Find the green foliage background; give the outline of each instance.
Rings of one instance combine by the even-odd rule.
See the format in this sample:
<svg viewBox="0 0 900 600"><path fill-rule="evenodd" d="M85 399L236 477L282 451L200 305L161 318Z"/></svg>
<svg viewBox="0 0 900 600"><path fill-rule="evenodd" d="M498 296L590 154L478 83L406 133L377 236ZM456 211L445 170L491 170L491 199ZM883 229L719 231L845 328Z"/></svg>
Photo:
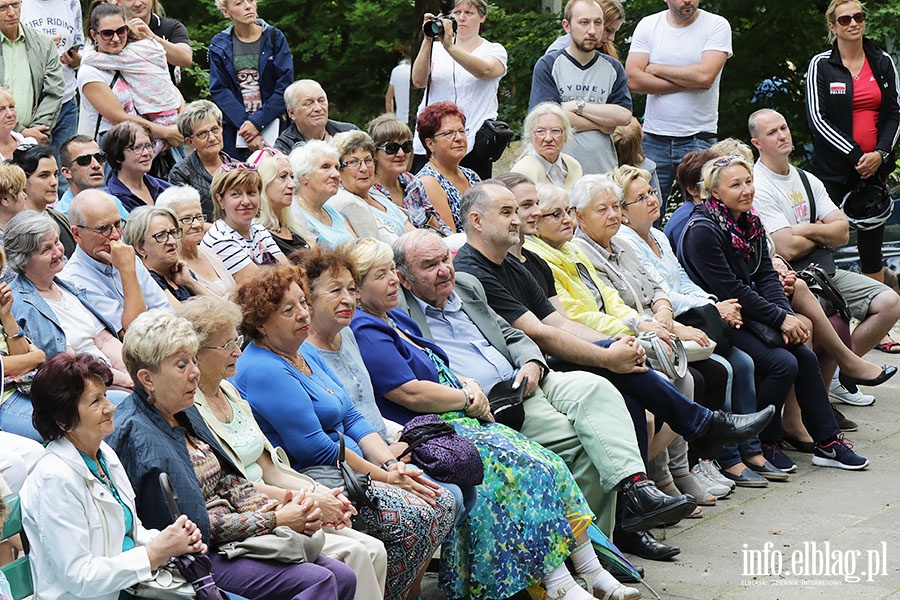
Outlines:
<svg viewBox="0 0 900 600"><path fill-rule="evenodd" d="M292 46L296 76L319 80L328 93L333 117L362 125L381 112L389 73L399 60L398 49L408 45L418 49L423 12L437 12L437 0L261 0L259 15L282 30ZM824 13L828 0L702 0L702 8L726 16L733 29L735 54L727 63L722 77L719 135L746 138L746 117L757 108L770 105L784 112L792 126L798 145L808 141L803 96L806 67L811 56L827 48ZM542 11L540 0L493 0L482 34L486 39L503 44L509 53L509 71L500 84L501 117L517 129L527 110L533 64L560 32L559 16ZM211 0L164 0L167 14L184 22L194 40L195 64L187 73L182 89L189 100L206 95L208 82L206 42L228 24ZM867 34L896 57L900 54L900 3L895 0L870 0L867 5ZM624 61L631 33L641 17L666 8L660 0L625 0L628 16L616 42ZM783 84L760 103L752 101L759 83L774 77ZM635 95L635 115L643 114L643 96Z"/></svg>

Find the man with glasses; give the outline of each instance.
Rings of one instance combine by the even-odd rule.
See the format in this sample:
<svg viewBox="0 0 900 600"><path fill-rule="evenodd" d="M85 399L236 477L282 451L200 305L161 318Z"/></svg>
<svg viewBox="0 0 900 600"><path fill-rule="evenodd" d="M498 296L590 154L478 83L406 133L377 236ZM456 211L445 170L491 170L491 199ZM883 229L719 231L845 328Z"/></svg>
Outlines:
<svg viewBox="0 0 900 600"><path fill-rule="evenodd" d="M359 129L353 124L329 119L329 109L327 95L319 83L309 79L301 79L291 84L285 91L284 98L288 115L293 123L277 138L274 147L288 155L294 147L313 139L327 141L339 133Z"/></svg>
<svg viewBox="0 0 900 600"><path fill-rule="evenodd" d="M676 177L676 170L682 157L692 150L706 148L715 143L717 134L719 85L722 70L726 61L732 54L732 40L730 24L723 17L699 9L699 0L666 0L667 9L641 19L634 32L626 64L629 90L647 95L643 126L645 134L643 148L647 157L656 163L660 187L661 214L666 215L666 205Z"/></svg>
<svg viewBox="0 0 900 600"><path fill-rule="evenodd" d="M40 143L50 143L51 131L55 125L61 109L65 86L59 57L56 45L52 39L41 31L20 23L22 0L0 0L0 81L10 89L16 104L18 121L14 130L25 136L34 138Z"/></svg>
<svg viewBox="0 0 900 600"><path fill-rule="evenodd" d="M159 308L171 310L171 306L162 290L153 279L147 269L137 257L134 249L120 240L124 221L119 214L113 196L99 189L87 189L76 195L69 208L69 218L72 233L78 246L60 274L61 278L84 289L88 302L116 328L121 338L132 321L140 314L148 310Z"/></svg>
<svg viewBox="0 0 900 600"><path fill-rule="evenodd" d="M568 47L541 57L535 65L529 104L529 110L546 101L557 102L566 113L575 131L570 151L571 155L579 162L585 174L603 173L618 167L617 156L611 135L616 127L629 124L632 116L632 103L624 68L618 60L602 53L598 48L604 31L603 10L595 0L570 0L566 5L562 27L572 37Z"/></svg>
<svg viewBox="0 0 900 600"><path fill-rule="evenodd" d="M98 144L89 135L77 134L64 141L60 147L60 173L68 182L68 188L53 207L62 214L68 215L70 204L75 195L86 189L105 189L104 180L104 167L106 163L106 154L101 151ZM122 205L120 200L114 196L120 216L124 219L128 217L128 213Z"/></svg>

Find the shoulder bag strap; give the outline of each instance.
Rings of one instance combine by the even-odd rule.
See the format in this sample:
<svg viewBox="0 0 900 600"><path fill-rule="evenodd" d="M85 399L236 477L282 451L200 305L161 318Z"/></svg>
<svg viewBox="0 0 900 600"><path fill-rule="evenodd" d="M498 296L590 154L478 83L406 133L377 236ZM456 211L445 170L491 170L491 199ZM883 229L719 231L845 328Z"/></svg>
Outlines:
<svg viewBox="0 0 900 600"><path fill-rule="evenodd" d="M797 168L797 170L803 184L810 206L810 223L813 224L816 222L816 202L807 176L803 169Z"/></svg>
<svg viewBox="0 0 900 600"><path fill-rule="evenodd" d="M98 114L93 139L99 143L98 136L101 123L103 117L98 110ZM109 85L110 89L113 90L115 84L121 77L121 72L117 70L114 74L114 76Z"/></svg>

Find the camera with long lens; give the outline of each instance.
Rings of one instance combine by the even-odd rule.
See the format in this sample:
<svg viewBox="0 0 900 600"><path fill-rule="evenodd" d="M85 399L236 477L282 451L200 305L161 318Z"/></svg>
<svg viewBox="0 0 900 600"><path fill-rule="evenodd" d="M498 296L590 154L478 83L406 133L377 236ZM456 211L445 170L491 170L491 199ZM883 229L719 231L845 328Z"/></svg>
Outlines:
<svg viewBox="0 0 900 600"><path fill-rule="evenodd" d="M423 32L425 36L432 39L443 35L444 31L444 26L443 19L451 20L454 36L457 32L458 28L458 24L454 16L451 14L454 6L454 0L440 0L439 5L441 14L433 17L424 23L423 28Z"/></svg>

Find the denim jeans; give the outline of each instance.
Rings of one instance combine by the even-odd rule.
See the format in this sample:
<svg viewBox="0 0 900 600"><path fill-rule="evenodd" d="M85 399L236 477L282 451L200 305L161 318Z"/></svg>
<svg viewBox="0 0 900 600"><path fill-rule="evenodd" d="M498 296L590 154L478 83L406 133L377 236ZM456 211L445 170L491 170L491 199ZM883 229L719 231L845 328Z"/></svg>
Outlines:
<svg viewBox="0 0 900 600"><path fill-rule="evenodd" d="M52 135L52 141L57 159L59 158L60 149L63 142L77 133L78 107L77 96L63 103L56 123L51 131ZM59 185L58 190L58 196L61 197L68 189L68 180L60 173L58 176Z"/></svg>
<svg viewBox="0 0 900 600"><path fill-rule="evenodd" d="M29 438L39 442L43 442L42 438L32 424L33 407L29 396L25 395L18 391L14 391L11 397L0 406L0 430Z"/></svg>
<svg viewBox="0 0 900 600"><path fill-rule="evenodd" d="M724 410L738 414L748 414L757 411L757 403L753 360L748 354L733 346L727 357L722 357L714 354L711 358L715 360L722 360L731 373L729 388L726 393L726 404ZM724 468L730 467L742 461L740 457L761 452L761 447L758 435L754 436L738 444L726 446L717 458L720 465Z"/></svg>
<svg viewBox="0 0 900 600"><path fill-rule="evenodd" d="M717 140L707 134L701 134L685 137L679 137L661 136L645 132L642 146L646 157L655 162L660 188L659 198L661 214L661 218L665 216L668 199L676 179L677 168L683 156L694 150L709 148Z"/></svg>

